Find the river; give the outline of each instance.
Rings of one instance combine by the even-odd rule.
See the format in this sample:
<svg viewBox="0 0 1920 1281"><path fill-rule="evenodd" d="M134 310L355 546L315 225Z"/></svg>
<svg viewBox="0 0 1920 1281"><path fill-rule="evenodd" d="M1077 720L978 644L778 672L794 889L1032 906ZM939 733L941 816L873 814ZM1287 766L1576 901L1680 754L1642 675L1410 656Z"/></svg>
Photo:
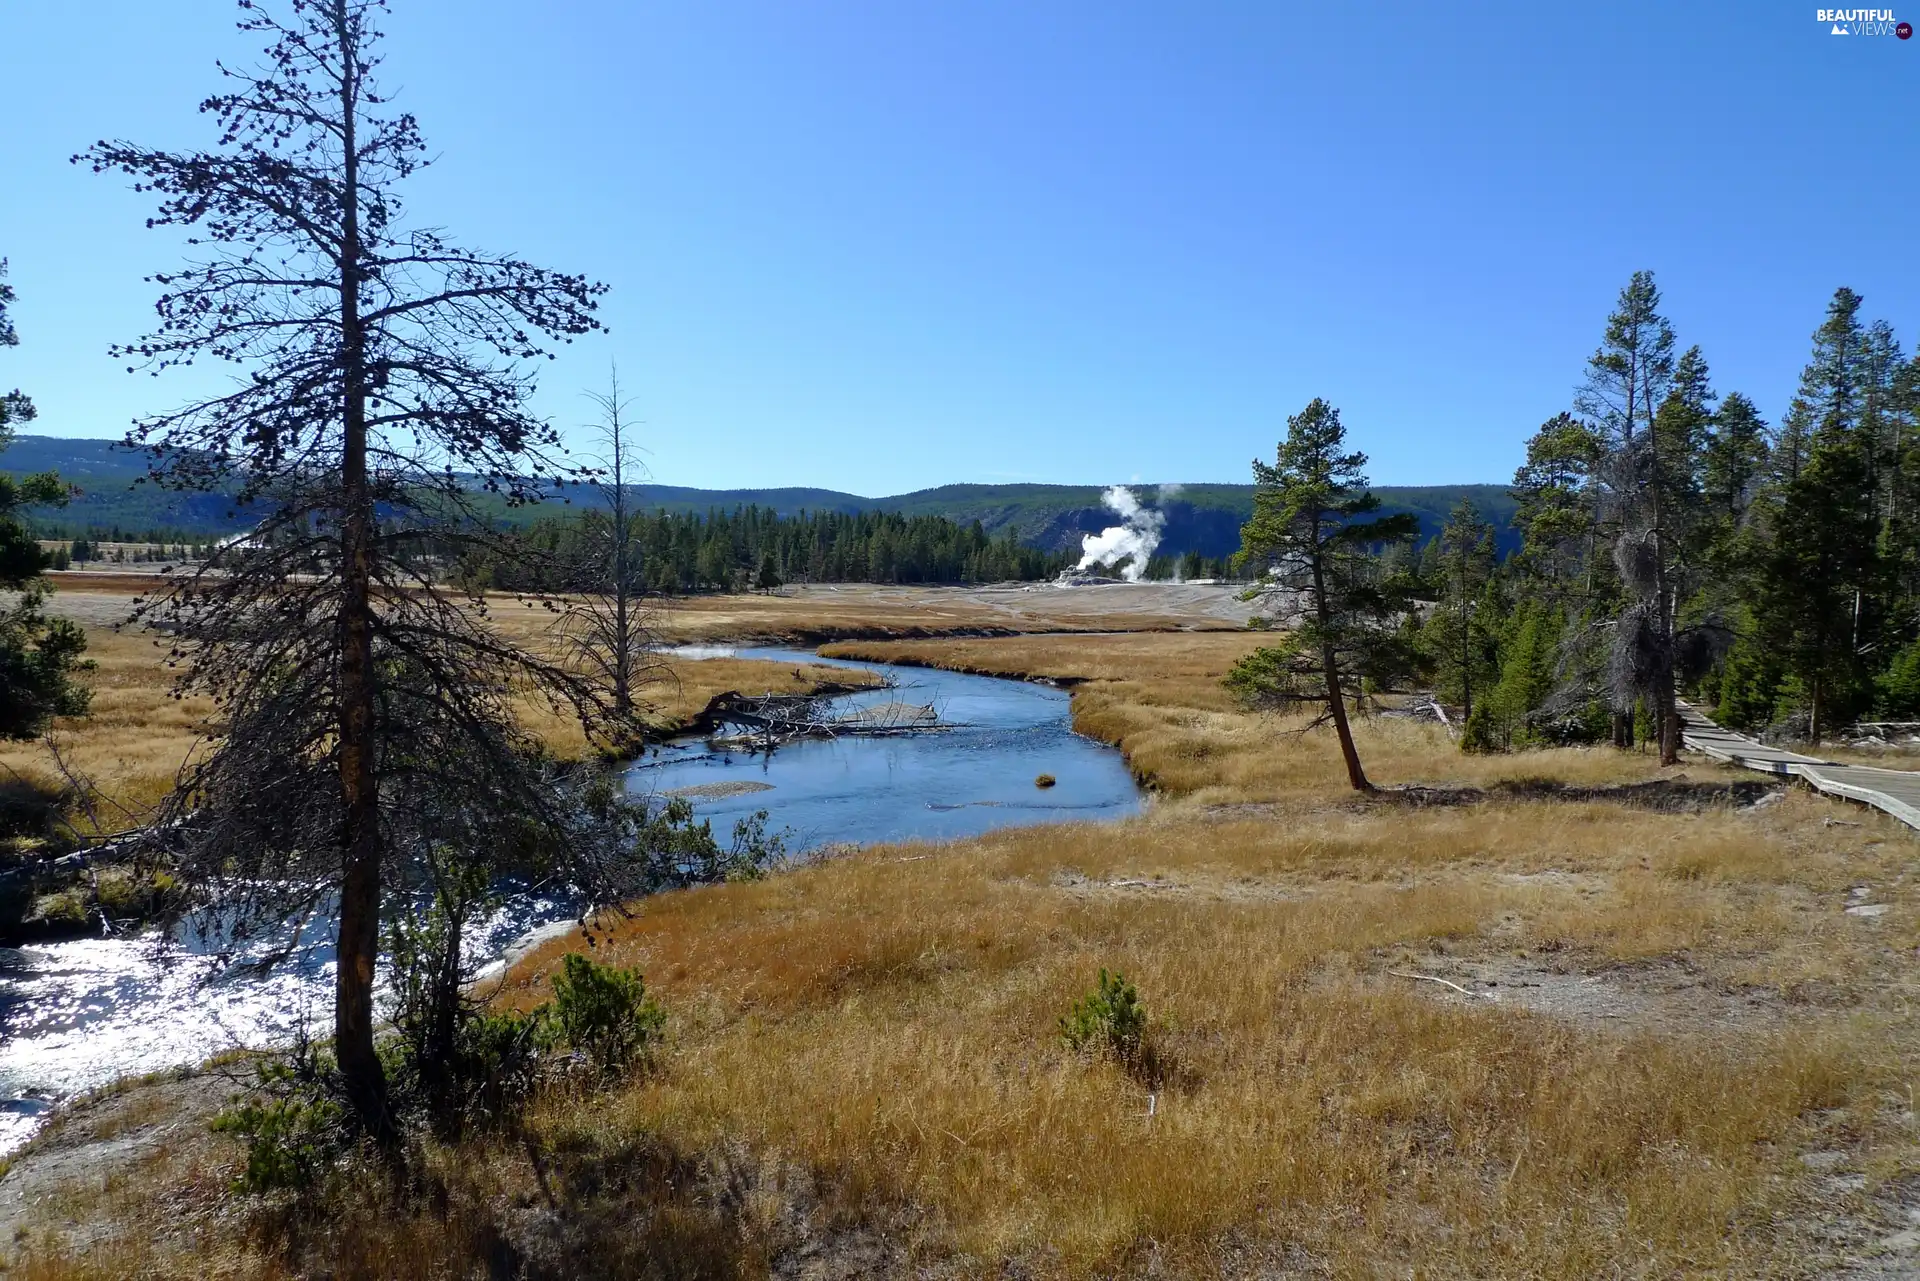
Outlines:
<svg viewBox="0 0 1920 1281"><path fill-rule="evenodd" d="M895 688L841 696L833 705L847 711L894 701L935 707L944 729L908 735L799 741L769 754L718 750L697 739L663 745L629 768L628 789L641 794L685 794L725 843L735 821L764 809L790 855L833 845L962 838L1006 825L1118 818L1138 811L1141 798L1117 751L1072 733L1065 691L1038 684L940 671L827 660L797 649L711 648L704 653L800 664L880 667L895 679ZM58 1100L126 1076L197 1063L226 1048L284 1043L303 1023L323 1034L329 1025L334 956L323 926L298 958L261 974L244 955L222 964L188 933L166 945L157 935L106 937L0 950L0 1156L27 1140ZM564 895L524 891L513 895L472 937L473 954L482 959L503 955L533 930L571 917L575 908ZM1057 780L1049 789L1035 786L1042 772Z"/></svg>

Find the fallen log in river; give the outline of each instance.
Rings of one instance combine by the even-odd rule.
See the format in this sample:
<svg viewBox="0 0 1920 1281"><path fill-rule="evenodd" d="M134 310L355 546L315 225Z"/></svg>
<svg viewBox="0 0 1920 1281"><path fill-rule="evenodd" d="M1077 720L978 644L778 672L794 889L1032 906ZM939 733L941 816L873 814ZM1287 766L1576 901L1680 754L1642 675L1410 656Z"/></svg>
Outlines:
<svg viewBox="0 0 1920 1281"><path fill-rule="evenodd" d="M755 696L727 693L712 699L701 720L714 729L731 728L737 732L711 732L710 742L754 748L769 748L804 738L832 738L851 735L868 736L925 732L945 728L935 707L895 701L836 712L828 698L804 695L773 695Z"/></svg>

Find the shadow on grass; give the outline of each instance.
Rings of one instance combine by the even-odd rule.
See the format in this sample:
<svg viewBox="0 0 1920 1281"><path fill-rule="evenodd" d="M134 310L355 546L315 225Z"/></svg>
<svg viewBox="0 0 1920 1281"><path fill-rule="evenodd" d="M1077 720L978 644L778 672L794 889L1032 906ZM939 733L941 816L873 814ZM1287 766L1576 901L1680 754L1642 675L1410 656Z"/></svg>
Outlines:
<svg viewBox="0 0 1920 1281"><path fill-rule="evenodd" d="M1507 780L1488 787L1434 787L1415 785L1382 788L1362 803L1385 803L1418 808L1467 806L1499 800L1518 800L1572 803L1609 803L1662 812L1695 813L1711 809L1747 807L1786 789L1787 783L1758 780L1696 782L1680 777L1614 785L1578 785L1542 778Z"/></svg>

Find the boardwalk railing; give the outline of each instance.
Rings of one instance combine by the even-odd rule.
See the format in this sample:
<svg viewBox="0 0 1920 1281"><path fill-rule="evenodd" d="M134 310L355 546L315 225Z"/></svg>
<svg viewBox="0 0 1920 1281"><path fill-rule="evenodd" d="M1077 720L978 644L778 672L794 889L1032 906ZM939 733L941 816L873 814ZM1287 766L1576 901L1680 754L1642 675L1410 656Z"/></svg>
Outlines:
<svg viewBox="0 0 1920 1281"><path fill-rule="evenodd" d="M1728 763L1760 771L1802 778L1819 791L1866 804L1886 812L1912 828L1920 829L1920 773L1836 763L1770 746L1720 727L1691 706L1680 703L1686 746Z"/></svg>

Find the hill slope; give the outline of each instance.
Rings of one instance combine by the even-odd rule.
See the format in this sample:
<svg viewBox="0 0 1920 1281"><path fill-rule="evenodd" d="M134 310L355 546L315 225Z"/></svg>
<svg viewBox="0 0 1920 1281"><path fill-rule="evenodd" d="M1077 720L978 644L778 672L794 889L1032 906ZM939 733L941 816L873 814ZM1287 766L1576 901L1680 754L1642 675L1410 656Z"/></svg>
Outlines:
<svg viewBox="0 0 1920 1281"><path fill-rule="evenodd" d="M1101 501L1103 487L1094 485L956 484L876 499L827 489L801 487L716 490L649 484L632 487L639 507L686 513L753 505L780 512L886 510L904 514L942 516L963 524L977 520L993 536L1011 529L1023 542L1053 550L1076 548L1082 537L1118 522ZM22 435L0 457L0 469L15 474L55 470L82 490L67 509L40 512L41 527L72 534L117 527L131 534L151 530L198 536L230 533L250 526L255 519L218 494L181 494L143 483L145 459L113 442ZM1140 501L1165 513L1164 552L1225 556L1238 549L1240 527L1251 513L1253 486L1231 484L1133 485ZM1437 533L1452 506L1465 496L1498 528L1503 553L1516 541L1508 526L1515 504L1501 485L1377 487L1386 511L1413 513L1420 521L1423 540ZM565 510L559 501L508 514L520 521ZM583 490L572 490L573 503L588 501Z"/></svg>

